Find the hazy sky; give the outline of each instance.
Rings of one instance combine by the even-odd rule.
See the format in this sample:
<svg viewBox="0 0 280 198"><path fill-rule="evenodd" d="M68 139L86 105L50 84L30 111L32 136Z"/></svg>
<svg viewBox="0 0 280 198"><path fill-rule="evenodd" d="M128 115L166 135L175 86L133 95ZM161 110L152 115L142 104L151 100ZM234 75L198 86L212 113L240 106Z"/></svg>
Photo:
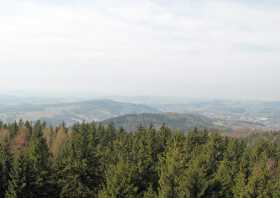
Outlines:
<svg viewBox="0 0 280 198"><path fill-rule="evenodd" d="M126 95L171 95L193 97L280 99L280 0L178 0L143 0L139 1L129 0L85 0L60 0L0 0L0 92L19 90L29 92L61 93L78 92L101 94Z"/></svg>

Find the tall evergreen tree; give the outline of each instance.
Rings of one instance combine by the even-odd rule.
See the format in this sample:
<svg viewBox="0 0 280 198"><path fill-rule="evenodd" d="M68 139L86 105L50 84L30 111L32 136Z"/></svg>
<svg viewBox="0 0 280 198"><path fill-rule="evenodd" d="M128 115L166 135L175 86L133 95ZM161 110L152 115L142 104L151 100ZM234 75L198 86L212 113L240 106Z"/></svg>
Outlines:
<svg viewBox="0 0 280 198"><path fill-rule="evenodd" d="M135 198L140 197L137 186L135 185L136 173L135 167L131 164L122 160L115 165L113 165L107 170L106 177L106 181L105 185L103 189L99 194L99 198Z"/></svg>
<svg viewBox="0 0 280 198"><path fill-rule="evenodd" d="M8 185L8 175L9 173L10 157L8 152L7 143L2 142L4 143L0 143L0 197L4 197L4 195Z"/></svg>
<svg viewBox="0 0 280 198"><path fill-rule="evenodd" d="M7 190L6 193L5 198L24 198L29 194L27 185L29 184L27 173L27 163L25 158L22 153L18 158L13 160L12 165L11 171L10 173L10 177Z"/></svg>
<svg viewBox="0 0 280 198"><path fill-rule="evenodd" d="M172 139L172 140L169 147L161 161L160 167L159 192L159 198L172 198L179 197L180 192L179 191L179 186L181 181L180 181L187 164L186 163L186 151L184 146L185 142L185 137L179 134Z"/></svg>
<svg viewBox="0 0 280 198"><path fill-rule="evenodd" d="M61 190L60 197L66 198L75 197L96 197L102 179L100 173L100 169L99 160L96 154L93 138L93 131L89 130L88 126L84 125L76 125L75 131L73 131L71 137L64 145L62 151L58 157L57 162L58 179Z"/></svg>
<svg viewBox="0 0 280 198"><path fill-rule="evenodd" d="M42 126L40 122L37 122L34 127L33 131L32 136L24 154L26 162L26 171L25 171L27 183L25 187L27 192L26 196L31 198L40 197L49 197L56 193L56 188L52 176L52 172L49 151L46 143L43 137Z"/></svg>

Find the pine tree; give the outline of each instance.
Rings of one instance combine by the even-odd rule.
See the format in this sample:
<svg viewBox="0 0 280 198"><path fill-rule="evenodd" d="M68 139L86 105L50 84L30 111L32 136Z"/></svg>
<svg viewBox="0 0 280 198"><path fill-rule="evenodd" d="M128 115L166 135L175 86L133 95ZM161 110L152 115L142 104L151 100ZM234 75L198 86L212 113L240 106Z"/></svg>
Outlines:
<svg viewBox="0 0 280 198"><path fill-rule="evenodd" d="M223 146L222 148L222 152L224 149L223 160L224 161L217 161L218 167L217 171L214 176L214 178L210 180L209 184L208 191L211 195L211 197L215 197L228 198L233 197L233 190L234 182L233 178L236 178L236 176L239 170L239 167L240 159L243 153L242 149L242 144L237 140L226 138L225 141L226 147L225 151ZM221 148L217 150L221 151Z"/></svg>
<svg viewBox="0 0 280 198"><path fill-rule="evenodd" d="M233 194L235 198L246 197L248 197L246 190L246 186L248 181L248 176L250 171L249 170L249 162L250 164L248 157L246 153L244 153L241 160L239 170L237 174L233 180L234 180L234 184L232 188Z"/></svg>
<svg viewBox="0 0 280 198"><path fill-rule="evenodd" d="M250 197L271 197L271 193L269 190L268 185L271 178L270 172L267 165L267 161L268 161L266 156L261 156L262 160L261 158L254 166L251 174L249 178L248 179L248 183L246 187L246 190Z"/></svg>
<svg viewBox="0 0 280 198"><path fill-rule="evenodd" d="M7 146L7 143L0 143L0 197L4 197L5 191L7 188L8 183L8 179L9 169L10 159Z"/></svg>
<svg viewBox="0 0 280 198"><path fill-rule="evenodd" d="M194 165L192 165L187 169L185 171L179 179L178 181L179 185L178 188L178 193L177 197L182 198L194 198L192 197L201 198L206 198L210 197L210 194L206 194L209 186L209 181L208 181L206 176L207 174L205 169L201 167L197 167L199 166L194 161Z"/></svg>
<svg viewBox="0 0 280 198"><path fill-rule="evenodd" d="M99 166L99 160L96 154L93 138L93 131L89 130L89 126L83 125L75 125L75 131L72 132L71 138L67 140L62 149L62 152L58 156L57 162L58 180L61 190L60 197L96 197L102 179L100 173Z"/></svg>
<svg viewBox="0 0 280 198"><path fill-rule="evenodd" d="M26 176L27 170L27 163L22 153L18 158L13 160L8 186L5 197L8 198L23 198L27 196L28 195L27 188L28 183L27 178L27 174Z"/></svg>
<svg viewBox="0 0 280 198"><path fill-rule="evenodd" d="M210 182L208 191L210 190L211 195L212 193L211 197L219 198L229 198L233 197L232 189L233 183L234 185L232 178L234 178L234 174L232 169L232 165L230 161L226 160L225 160L223 161L222 161L216 173L214 178Z"/></svg>
<svg viewBox="0 0 280 198"><path fill-rule="evenodd" d="M175 136L166 153L162 159L161 162L160 167L159 192L159 197L162 198L174 198L179 196L179 186L181 182L181 178L186 167L186 151L184 146L185 140L183 135L177 134L179 135Z"/></svg>
<svg viewBox="0 0 280 198"><path fill-rule="evenodd" d="M56 190L52 175L51 165L49 151L46 143L44 137L43 139L43 134L42 130L43 128L40 122L37 122L34 127L32 136L28 145L25 152L26 166L26 171L25 171L27 183L26 187L27 191L27 196L31 198L36 197L49 197L56 193Z"/></svg>
<svg viewBox="0 0 280 198"><path fill-rule="evenodd" d="M136 185L135 186L135 181L136 171L134 166L122 160L115 165L113 165L107 170L106 177L106 183L103 189L99 194L99 198L135 198L140 197L138 193L138 189Z"/></svg>

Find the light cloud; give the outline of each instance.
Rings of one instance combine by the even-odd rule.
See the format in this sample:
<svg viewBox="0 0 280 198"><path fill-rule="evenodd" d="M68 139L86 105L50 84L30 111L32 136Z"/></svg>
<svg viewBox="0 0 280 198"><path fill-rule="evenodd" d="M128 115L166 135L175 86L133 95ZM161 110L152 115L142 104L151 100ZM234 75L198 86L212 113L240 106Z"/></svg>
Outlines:
<svg viewBox="0 0 280 198"><path fill-rule="evenodd" d="M53 92L75 92L82 91L94 93L101 93L125 95L166 95L173 94L178 96L205 97L253 98L280 99L280 95L276 91L280 82L278 75L280 71L279 63L280 29L279 23L280 19L280 5L275 1L232 1L220 0L206 1L202 0L168 1L163 0L123 1L104 0L90 1L14 1L0 1L0 69L0 91L12 89Z"/></svg>

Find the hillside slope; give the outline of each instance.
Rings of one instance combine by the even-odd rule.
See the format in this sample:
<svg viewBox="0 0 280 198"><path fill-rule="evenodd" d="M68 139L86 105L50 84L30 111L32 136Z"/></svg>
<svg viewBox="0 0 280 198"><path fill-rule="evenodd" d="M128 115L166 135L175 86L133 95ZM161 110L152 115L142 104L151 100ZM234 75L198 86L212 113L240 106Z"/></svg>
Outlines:
<svg viewBox="0 0 280 198"><path fill-rule="evenodd" d="M9 122L20 119L27 120L38 120L38 119L46 121L51 124L57 124L63 121L67 124L72 124L76 122L85 121L100 121L111 118L127 114L152 113L156 113L160 112L157 109L142 105L118 102L110 100L90 100L92 101L87 101L71 103L63 103L40 105L42 104L28 104L22 105L4 106L0 107L0 120Z"/></svg>
<svg viewBox="0 0 280 198"><path fill-rule="evenodd" d="M175 129L179 129L183 131L189 130L189 129L197 127L200 128L213 128L214 126L213 121L210 119L204 116L196 114L187 114L167 113L142 113L144 114L140 114L126 115L106 120L103 123L107 124L112 123L117 127L121 127L128 131L133 131L139 127L141 126L145 127L149 127L151 124L156 128L158 128L163 125L161 124L165 124L169 127Z"/></svg>

